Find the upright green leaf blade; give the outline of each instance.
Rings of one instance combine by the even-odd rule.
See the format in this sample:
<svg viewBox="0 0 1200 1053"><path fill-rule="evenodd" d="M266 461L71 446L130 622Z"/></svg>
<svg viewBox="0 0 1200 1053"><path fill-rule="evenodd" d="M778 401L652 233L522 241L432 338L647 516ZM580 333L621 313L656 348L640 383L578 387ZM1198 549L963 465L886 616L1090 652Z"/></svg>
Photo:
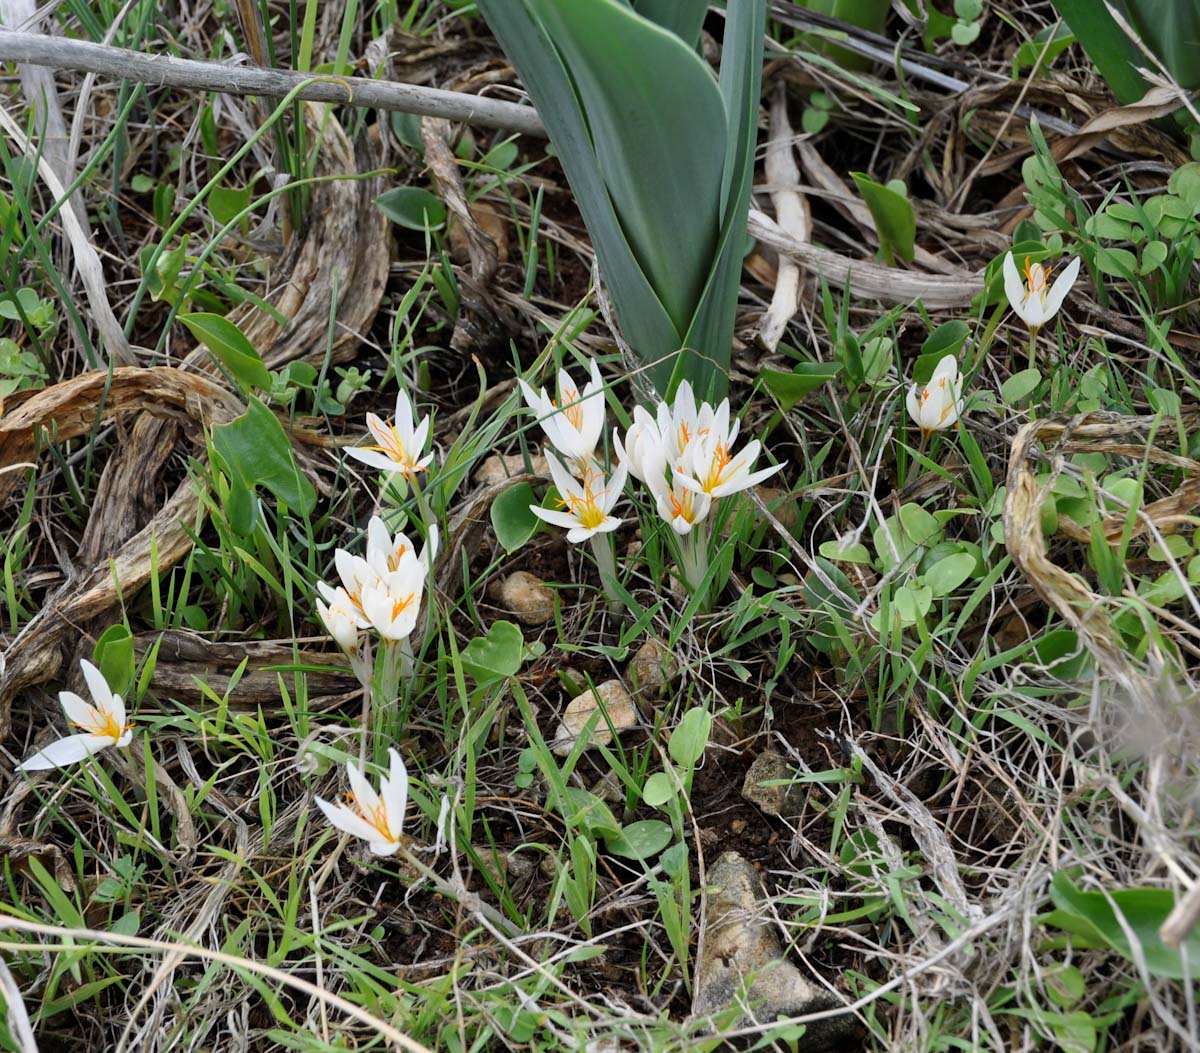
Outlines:
<svg viewBox="0 0 1200 1053"><path fill-rule="evenodd" d="M698 42L703 21L708 5L708 0L634 0L633 7L640 14L678 36L683 43L690 47L694 48Z"/></svg>
<svg viewBox="0 0 1200 1053"><path fill-rule="evenodd" d="M913 261L916 227L915 214L911 203L906 196L891 185L880 184L861 172L851 172L852 176L862 194L874 221L885 260L891 265L896 255L908 263Z"/></svg>
<svg viewBox="0 0 1200 1053"><path fill-rule="evenodd" d="M572 81L548 35L533 16L525 0L478 0L478 7L518 72L548 131L590 235L624 336L646 362L671 357L680 348L683 333L675 327L629 245L601 175L585 116Z"/></svg>
<svg viewBox="0 0 1200 1053"><path fill-rule="evenodd" d="M623 230L643 270L679 332L687 330L708 277L718 240L722 162L726 147L726 116L720 92L706 63L675 36L613 0L529 0L540 15L571 76L588 121L597 162Z"/></svg>
<svg viewBox="0 0 1200 1053"><path fill-rule="evenodd" d="M758 122L765 23L765 0L744 0L728 9L719 88L727 112L728 130L722 173L722 218L720 238L713 267L684 344L700 353L711 366L693 368L687 375L694 388L716 400L725 394L742 263L746 246L745 228L751 189ZM692 362L683 355L667 388L673 388Z"/></svg>
<svg viewBox="0 0 1200 1053"><path fill-rule="evenodd" d="M253 527L253 512L244 498L261 485L290 508L308 516L316 505L316 490L297 466L291 444L282 426L274 414L258 398L251 397L246 413L227 424L213 427L212 446L235 488L235 492L243 496L231 512L231 526L245 534Z"/></svg>

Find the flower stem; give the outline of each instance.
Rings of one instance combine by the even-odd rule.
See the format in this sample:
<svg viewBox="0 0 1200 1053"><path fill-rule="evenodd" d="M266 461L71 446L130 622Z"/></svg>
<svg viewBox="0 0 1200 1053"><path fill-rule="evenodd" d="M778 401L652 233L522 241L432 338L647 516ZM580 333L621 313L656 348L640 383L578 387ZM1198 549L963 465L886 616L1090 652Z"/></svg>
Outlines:
<svg viewBox="0 0 1200 1053"><path fill-rule="evenodd" d="M604 590L612 605L618 610L623 609L624 605L618 595L615 586L617 571L613 539L611 533L593 534L590 540L592 551L597 564Z"/></svg>
<svg viewBox="0 0 1200 1053"><path fill-rule="evenodd" d="M682 569L685 583L694 596L702 587L709 568L707 531L706 524L702 522L681 538ZM709 597L705 596L701 603L701 609L707 611Z"/></svg>
<svg viewBox="0 0 1200 1053"><path fill-rule="evenodd" d="M1036 368L1037 348L1037 339L1039 330L1036 328L1031 328L1030 332L1029 351L1029 368Z"/></svg>

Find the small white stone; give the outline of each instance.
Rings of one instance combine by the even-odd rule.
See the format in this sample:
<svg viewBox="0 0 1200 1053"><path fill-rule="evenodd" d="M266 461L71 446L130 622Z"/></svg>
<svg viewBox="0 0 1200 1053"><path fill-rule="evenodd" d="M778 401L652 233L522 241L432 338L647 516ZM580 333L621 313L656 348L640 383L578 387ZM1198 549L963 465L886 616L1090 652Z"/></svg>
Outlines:
<svg viewBox="0 0 1200 1053"><path fill-rule="evenodd" d="M567 756L587 724L602 702L608 717L607 722L603 715L599 716L588 741L588 746L607 745L613 740L609 724L618 732L632 728L637 725L637 710L634 701L621 681L614 679L600 684L593 690L583 692L568 704L552 745L553 752L560 756Z"/></svg>
<svg viewBox="0 0 1200 1053"><path fill-rule="evenodd" d="M505 578L501 585L500 593L503 606L525 625L539 625L550 621L554 615L554 593L540 578L526 571L517 571Z"/></svg>

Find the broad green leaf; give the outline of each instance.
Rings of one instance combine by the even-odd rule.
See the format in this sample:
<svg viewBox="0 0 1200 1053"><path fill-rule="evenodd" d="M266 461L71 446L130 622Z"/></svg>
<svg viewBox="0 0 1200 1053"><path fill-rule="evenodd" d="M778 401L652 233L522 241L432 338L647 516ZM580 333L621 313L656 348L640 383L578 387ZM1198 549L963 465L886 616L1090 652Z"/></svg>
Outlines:
<svg viewBox="0 0 1200 1053"><path fill-rule="evenodd" d="M899 518L903 529L908 538L918 545L931 545L941 537L942 531L936 518L919 505L911 502L901 506L899 510Z"/></svg>
<svg viewBox="0 0 1200 1053"><path fill-rule="evenodd" d="M573 827L585 831L594 838L608 839L619 836L621 832L621 826L603 799L592 793L579 787L568 786L563 789L570 807L564 810L564 819Z"/></svg>
<svg viewBox="0 0 1200 1053"><path fill-rule="evenodd" d="M935 356L938 360L948 354L957 355L970 335L970 327L962 320L952 320L942 324L927 337L920 350L920 357Z"/></svg>
<svg viewBox="0 0 1200 1053"><path fill-rule="evenodd" d="M116 624L105 630L97 640L93 650L93 660L114 692L124 697L133 681L135 670L134 643L132 635L126 625Z"/></svg>
<svg viewBox="0 0 1200 1053"><path fill-rule="evenodd" d="M660 807L675 798L677 791L675 782L670 775L664 772L655 772L648 777L642 788L642 797L644 802L653 807Z"/></svg>
<svg viewBox="0 0 1200 1053"><path fill-rule="evenodd" d="M1032 38L1023 42L1014 54L1012 74L1014 80L1018 78L1021 71L1040 62L1040 66L1034 72L1036 73L1049 67L1077 38L1063 22L1040 29Z"/></svg>
<svg viewBox="0 0 1200 1053"><path fill-rule="evenodd" d="M916 227L915 214L911 203L906 196L891 185L883 186L862 172L851 172L852 176L870 211L880 240L884 260L890 265L894 264L894 258L898 257L908 263L913 261Z"/></svg>
<svg viewBox="0 0 1200 1053"><path fill-rule="evenodd" d="M832 539L822 543L819 548L819 554L827 559L844 562L869 564L871 560L871 554L867 547L860 543L850 543L844 546L841 540Z"/></svg>
<svg viewBox="0 0 1200 1053"><path fill-rule="evenodd" d="M615 836L605 837L606 848L614 854L633 860L644 860L660 853L671 843L672 835L671 826L660 820L648 819L635 822L625 827Z"/></svg>
<svg viewBox="0 0 1200 1053"><path fill-rule="evenodd" d="M214 187L209 193L206 202L209 211L215 221L222 226L229 224L248 208L252 197L250 188Z"/></svg>
<svg viewBox="0 0 1200 1053"><path fill-rule="evenodd" d="M179 319L189 330L229 371L237 382L247 391L256 388L269 391L271 385L270 374L259 353L250 341L235 324L220 315L208 313L179 314Z"/></svg>
<svg viewBox="0 0 1200 1053"><path fill-rule="evenodd" d="M678 332L687 331L709 274L717 244L721 205L722 166L726 148L727 119L720 91L704 61L680 40L614 0L526 0L543 22L569 73L588 120L597 163L627 240Z"/></svg>
<svg viewBox="0 0 1200 1053"><path fill-rule="evenodd" d="M1042 382L1042 374L1036 367L1030 367L1011 376L1001 385L1000 394L1003 401L1010 405L1017 405L1032 394Z"/></svg>
<svg viewBox="0 0 1200 1053"><path fill-rule="evenodd" d="M444 203L435 195L424 188L403 186L395 188L380 195L375 203L388 219L404 228L420 231L440 229L445 225L446 209Z"/></svg>
<svg viewBox="0 0 1200 1053"><path fill-rule="evenodd" d="M712 722L712 715L701 707L693 707L686 712L671 735L669 743L669 753L673 760L684 769L693 769L703 756L706 747L708 743Z"/></svg>
<svg viewBox="0 0 1200 1053"><path fill-rule="evenodd" d="M488 684L516 674L521 668L524 650L524 638L519 626L503 619L491 624L486 635L472 640L461 651L461 661L464 672L481 684Z"/></svg>
<svg viewBox="0 0 1200 1053"><path fill-rule="evenodd" d="M1128 888L1109 891L1086 892L1078 888L1064 870L1054 874L1051 885L1051 898L1058 910L1043 920L1107 945L1127 959L1135 960L1127 928L1139 946L1139 953L1151 975L1177 980L1194 975L1200 959L1200 932L1193 929L1182 945L1189 958L1186 969L1180 949L1167 946L1159 935L1159 928L1175 907L1175 895L1171 890L1159 888Z"/></svg>
<svg viewBox="0 0 1200 1053"><path fill-rule="evenodd" d="M702 25L708 6L708 0L633 0L632 6L640 14L679 37L681 41L689 47L694 48L698 42Z"/></svg>
<svg viewBox="0 0 1200 1053"><path fill-rule="evenodd" d="M939 561L924 574L924 582L931 589L934 598L944 597L952 593L966 581L975 570L976 560L974 555L966 553L959 553L944 558Z"/></svg>
<svg viewBox="0 0 1200 1053"><path fill-rule="evenodd" d="M520 549L533 535L541 521L531 510L531 506L538 503L528 482L522 482L508 488L493 500L490 513L491 523L501 546L510 554Z"/></svg>
<svg viewBox="0 0 1200 1053"><path fill-rule="evenodd" d="M547 129L556 154L563 167L588 230L624 336L648 363L673 355L681 348L683 334L675 327L632 250L601 175L586 116L557 49L524 0L479 0L478 6L520 77ZM671 365L668 360L663 367L669 376Z"/></svg>
<svg viewBox="0 0 1200 1053"><path fill-rule="evenodd" d="M743 0L727 10L719 86L705 63L684 40L617 0L480 0L479 6L538 108L585 220L624 336L639 352L652 382L664 396L685 375L701 395L719 397L725 391L741 262L746 246L745 223L757 125L765 0ZM674 4L672 26L695 18L696 3ZM659 18L672 5L654 3Z"/></svg>
<svg viewBox="0 0 1200 1053"><path fill-rule="evenodd" d="M815 363L799 363L791 372L766 368L760 369L758 377L759 383L775 397L785 411L790 410L805 396L841 373L843 367L841 363Z"/></svg>
<svg viewBox="0 0 1200 1053"><path fill-rule="evenodd" d="M251 396L246 413L227 424L214 427L212 433L212 447L221 467L230 478L232 486L232 507L227 509L232 527L244 536L254 528L253 495L256 487L263 486L291 509L308 516L316 505L316 490L297 466L291 443L278 419L262 402Z"/></svg>

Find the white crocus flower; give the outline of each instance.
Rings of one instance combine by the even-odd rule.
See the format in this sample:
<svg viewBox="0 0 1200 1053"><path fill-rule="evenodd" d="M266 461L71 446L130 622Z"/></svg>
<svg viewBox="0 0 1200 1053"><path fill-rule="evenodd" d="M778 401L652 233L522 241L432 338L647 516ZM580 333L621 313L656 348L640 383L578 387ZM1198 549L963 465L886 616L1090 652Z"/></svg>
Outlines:
<svg viewBox="0 0 1200 1053"><path fill-rule="evenodd" d="M365 617L384 639L392 641L407 640L416 625L428 572L426 566L410 551L400 558L395 569L379 576L362 591L362 603Z"/></svg>
<svg viewBox="0 0 1200 1053"><path fill-rule="evenodd" d="M372 468L410 477L425 469L432 459L432 453L422 455L429 433L430 421L427 416L415 423L412 403L402 387L398 392L393 420L387 422L374 413L367 414L367 427L375 445L362 448L351 447L346 450L348 454Z"/></svg>
<svg viewBox="0 0 1200 1053"><path fill-rule="evenodd" d="M707 493L684 486L682 477L677 474L669 483L662 472L648 478L647 484L655 501L659 515L681 536L688 534L706 518L712 506L712 497Z"/></svg>
<svg viewBox="0 0 1200 1053"><path fill-rule="evenodd" d="M685 451L704 425L699 418L707 413L710 418L713 410L706 402L698 407L692 388L686 379L679 384L672 406L660 402L657 411L658 432L667 463L673 466L679 462Z"/></svg>
<svg viewBox="0 0 1200 1053"><path fill-rule="evenodd" d="M623 521L610 515L612 509L620 498L629 470L621 463L607 482L603 471L594 467L586 473L581 481L574 478L548 449L545 455L564 510L550 510L537 505L529 506L534 514L545 521L568 530L567 539L572 543L580 543L598 534L614 531Z"/></svg>
<svg viewBox="0 0 1200 1053"><path fill-rule="evenodd" d="M380 576L396 570L404 556L415 552L415 548L403 532L398 532L393 536L380 516L372 516L368 524L366 564ZM431 524L428 529L428 539L417 557L427 573L436 554L439 536L436 525Z"/></svg>
<svg viewBox="0 0 1200 1053"><path fill-rule="evenodd" d="M560 453L574 474L582 478L595 467L595 452L605 425L605 403L602 380L595 360L589 364L590 380L581 393L568 372L562 368L558 373L558 399L551 399L544 388L537 392L522 379L518 383L525 401L534 412L551 445Z"/></svg>
<svg viewBox="0 0 1200 1053"><path fill-rule="evenodd" d="M1024 266L1024 282L1010 251L1003 260L1003 271L1005 291L1011 307L1031 331L1036 334L1059 310L1067 294L1077 279L1081 260L1077 257L1071 260L1053 284L1049 283L1051 268L1039 263L1031 263L1027 257Z"/></svg>
<svg viewBox="0 0 1200 1053"><path fill-rule="evenodd" d="M345 803L333 804L316 796L315 801L328 820L335 828L367 842L372 853L379 856L391 856L402 846L404 836L402 831L408 793L408 778L406 766L398 751L393 748L389 750L390 768L389 775L381 779L379 792L375 791L355 764L349 761L346 766L350 790Z"/></svg>
<svg viewBox="0 0 1200 1053"><path fill-rule="evenodd" d="M761 448L761 443L754 439L736 454L731 450L738 431L737 421L727 433L721 426L721 415L719 410L712 417L708 426L704 428L692 439L675 469L675 476L683 486L716 499L757 485L783 468L782 463L755 471L751 471Z"/></svg>
<svg viewBox="0 0 1200 1053"><path fill-rule="evenodd" d="M940 360L929 382L925 386L912 385L907 397L907 410L925 437L951 426L958 420L962 410L962 378L958 376L958 365L954 354L949 354Z"/></svg>
<svg viewBox="0 0 1200 1053"><path fill-rule="evenodd" d="M625 466L629 475L643 483L648 483L655 472L661 475L663 471L662 443L658 424L648 411L639 405L633 408L633 422L627 431L623 443L618 433L614 430L613 443L619 462Z"/></svg>
<svg viewBox="0 0 1200 1053"><path fill-rule="evenodd" d="M325 602L320 598L316 600L317 610L322 622L330 634L341 648L348 653L357 653L360 630L367 627L366 619L362 615L361 608L355 606L344 588L332 588L320 581L317 586Z"/></svg>
<svg viewBox="0 0 1200 1053"><path fill-rule="evenodd" d="M82 730L78 733L61 738L18 765L17 771L36 771L62 767L76 763L101 750L113 746L126 747L132 739L132 725L126 723L126 708L121 696L113 693L100 670L87 660L81 660L81 669L94 703L90 704L72 691L60 692L59 701L71 726Z"/></svg>

